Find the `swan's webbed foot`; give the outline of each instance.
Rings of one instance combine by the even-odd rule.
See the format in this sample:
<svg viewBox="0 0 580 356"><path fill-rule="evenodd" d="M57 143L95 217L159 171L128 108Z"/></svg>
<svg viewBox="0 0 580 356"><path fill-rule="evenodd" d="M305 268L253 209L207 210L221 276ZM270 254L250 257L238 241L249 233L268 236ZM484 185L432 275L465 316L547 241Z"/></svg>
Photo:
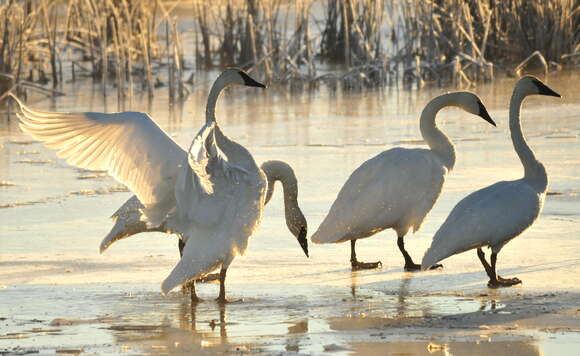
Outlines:
<svg viewBox="0 0 580 356"><path fill-rule="evenodd" d="M404 234L399 234L397 240L397 245L405 260L404 271L409 272L416 272L421 271L421 265L414 263L412 258L405 248L404 241ZM432 270L444 267L440 264L434 264L428 269Z"/></svg>
<svg viewBox="0 0 580 356"><path fill-rule="evenodd" d="M380 261L368 263L362 262L357 261L356 253L355 249L356 239L352 240L351 241L351 256L350 263L351 261L352 270L374 269L381 267L382 267L382 262Z"/></svg>
<svg viewBox="0 0 580 356"><path fill-rule="evenodd" d="M382 267L382 262L380 261L368 263L362 262L355 260L351 262L352 270L374 269L381 267Z"/></svg>
<svg viewBox="0 0 580 356"><path fill-rule="evenodd" d="M404 268L405 271L408 272L413 272L420 271L421 269L421 265L417 264L410 262L412 263L405 263Z"/></svg>
<svg viewBox="0 0 580 356"><path fill-rule="evenodd" d="M421 271L421 265L417 264L410 262L412 263L406 263L404 267L404 270L407 272L416 272ZM434 264L436 265L433 265L428 269L433 270L443 268L443 265L441 264Z"/></svg>
<svg viewBox="0 0 580 356"><path fill-rule="evenodd" d="M503 278L499 276L494 280L492 278L488 283L488 287L491 288L496 288L509 287L514 285L521 284L522 282L519 278L513 277L515 278Z"/></svg>
<svg viewBox="0 0 580 356"><path fill-rule="evenodd" d="M494 288L509 287L517 284L521 284L523 282L517 278L503 278L499 276L496 272L497 252L492 252L491 257L491 263L488 263L485 259L484 251L480 248L477 249L477 254L484 268L490 279L488 283L488 288Z"/></svg>

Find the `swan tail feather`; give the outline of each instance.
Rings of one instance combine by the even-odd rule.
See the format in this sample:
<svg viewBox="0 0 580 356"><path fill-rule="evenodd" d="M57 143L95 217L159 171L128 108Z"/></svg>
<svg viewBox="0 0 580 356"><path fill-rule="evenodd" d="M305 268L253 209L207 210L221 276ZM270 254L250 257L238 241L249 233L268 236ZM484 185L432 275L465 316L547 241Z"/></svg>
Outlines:
<svg viewBox="0 0 580 356"><path fill-rule="evenodd" d="M438 262L450 256L451 254L444 253L444 252L437 248L437 246L432 245L425 253L422 260L421 267L422 270L426 270L437 263Z"/></svg>
<svg viewBox="0 0 580 356"><path fill-rule="evenodd" d="M210 239L194 239L189 238L186 242L182 258L174 268L167 278L162 282L162 293L166 294L178 286L183 284L191 280L200 278L213 271L223 263L224 259L222 245Z"/></svg>
<svg viewBox="0 0 580 356"><path fill-rule="evenodd" d="M432 244L425 253L421 265L421 269L425 270L429 268L435 264L453 255L467 251L476 248L478 248L489 244L488 243L475 241L462 241L454 246L450 246L444 243L446 240L434 238L434 240Z"/></svg>

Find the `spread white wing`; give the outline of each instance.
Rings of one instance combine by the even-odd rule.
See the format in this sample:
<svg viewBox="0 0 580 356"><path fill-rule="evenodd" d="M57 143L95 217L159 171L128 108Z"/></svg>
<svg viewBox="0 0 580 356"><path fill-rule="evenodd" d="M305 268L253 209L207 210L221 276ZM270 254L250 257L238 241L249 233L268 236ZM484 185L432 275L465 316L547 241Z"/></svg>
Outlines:
<svg viewBox="0 0 580 356"><path fill-rule="evenodd" d="M22 112L18 114L21 121L21 129L50 148L56 149L59 157L66 159L68 163L85 169L106 171L136 194L145 207L143 211L150 225L156 226L162 223L169 211L175 207L175 196L174 192L175 182L179 168L186 160L186 152L159 127L148 115L138 112L127 112L107 114L90 112L82 113L64 113L39 111L31 109L15 98L20 106Z"/></svg>

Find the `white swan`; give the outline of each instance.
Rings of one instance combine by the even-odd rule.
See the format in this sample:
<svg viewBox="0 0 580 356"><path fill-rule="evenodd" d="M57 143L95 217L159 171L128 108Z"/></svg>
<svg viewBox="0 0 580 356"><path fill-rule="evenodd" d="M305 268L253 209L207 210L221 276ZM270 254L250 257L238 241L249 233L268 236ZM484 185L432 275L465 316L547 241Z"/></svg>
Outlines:
<svg viewBox="0 0 580 356"><path fill-rule="evenodd" d="M307 223L297 201L298 187L297 179L293 170L288 164L282 161L273 160L264 162L260 167L267 179L267 191L264 202L264 206L269 202L273 194L275 181L280 181L283 187L286 223L291 233L295 235L306 255L308 255L306 236L307 230ZM114 225L110 231L102 241L100 245L101 254L115 242L143 232L155 232L174 233L167 228L167 223L163 222L160 226L154 227L149 227L144 219L142 211L144 207L136 196L131 196L111 217L114 221ZM179 240L179 247L180 255L183 255L183 249L185 245L181 237Z"/></svg>
<svg viewBox="0 0 580 356"><path fill-rule="evenodd" d="M496 263L497 255L504 245L532 225L539 215L542 209L547 187L547 175L543 164L539 162L525 140L520 123L520 111L523 100L529 95L537 94L560 97L561 96L534 77L528 76L519 80L515 87L510 103L509 116L509 124L513 145L524 168L525 173L523 178L515 181L502 181L470 194L457 204L434 236L431 246L426 252L422 261L423 270L452 255L475 248L477 248L477 254L490 279L488 286L493 287L510 286L521 282L518 278L505 279L496 275ZM482 248L487 245L492 248L491 265L486 261Z"/></svg>
<svg viewBox="0 0 580 356"><path fill-rule="evenodd" d="M217 99L224 88L234 84L265 88L263 84L258 83L241 70L227 69L217 78L210 91L206 111L206 122L194 139L187 153L176 143L146 114L135 112L109 114L99 113L66 113L44 112L30 109L13 96L22 108L19 116L22 130L37 139L44 142L47 147L58 149L58 155L71 164L87 169L106 171L129 188L143 205L141 211L149 228L160 228L164 223L166 229L182 235L185 245L182 258L162 284L162 293L167 293L177 286L221 267L219 301L225 301L225 284L226 272L234 257L245 252L249 237L259 224L265 199L267 179L255 163L250 153L242 146L227 138L216 123L214 112ZM192 289L192 302L197 300L194 287Z"/></svg>
<svg viewBox="0 0 580 356"><path fill-rule="evenodd" d="M388 228L394 229L398 237L398 246L405 259L405 271L420 270L420 265L414 263L404 246L404 237L411 227L416 232L440 194L447 174L455 165L455 149L449 138L436 126L435 119L437 113L444 107L454 106L481 117L495 126L484 106L475 94L468 92L457 92L438 96L427 104L420 117L420 131L430 149L409 149L397 147L383 152L365 162L353 172L338 194L328 214L312 237L313 243L331 243L351 241L351 264L354 269L365 268L376 268L381 263L364 263L356 260L355 243L357 239L368 237Z"/></svg>

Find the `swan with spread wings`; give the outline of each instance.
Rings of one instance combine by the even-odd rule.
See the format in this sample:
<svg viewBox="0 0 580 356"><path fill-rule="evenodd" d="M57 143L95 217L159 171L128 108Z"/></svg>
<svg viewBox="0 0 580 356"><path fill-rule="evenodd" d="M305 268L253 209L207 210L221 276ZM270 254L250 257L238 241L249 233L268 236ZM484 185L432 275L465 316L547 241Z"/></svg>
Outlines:
<svg viewBox="0 0 580 356"><path fill-rule="evenodd" d="M141 205L140 214L148 229L161 229L178 234L184 243L181 259L162 284L162 293L167 293L176 287L194 279L202 277L216 269L220 268L220 289L218 301L225 302L225 284L226 272L233 259L247 250L249 237L259 225L267 193L268 178L257 165L248 150L224 135L215 119L215 104L222 90L230 85L243 85L253 87L265 87L241 70L231 68L221 73L211 88L206 109L206 121L186 152L173 140L146 114L138 112L107 113L64 113L39 111L29 108L14 96L20 107L19 119L22 130L56 151L59 157L66 159L69 164L85 169L106 171L132 191ZM303 250L307 253L306 222L299 209L293 212L292 228ZM192 285L191 292L192 303L199 300Z"/></svg>

